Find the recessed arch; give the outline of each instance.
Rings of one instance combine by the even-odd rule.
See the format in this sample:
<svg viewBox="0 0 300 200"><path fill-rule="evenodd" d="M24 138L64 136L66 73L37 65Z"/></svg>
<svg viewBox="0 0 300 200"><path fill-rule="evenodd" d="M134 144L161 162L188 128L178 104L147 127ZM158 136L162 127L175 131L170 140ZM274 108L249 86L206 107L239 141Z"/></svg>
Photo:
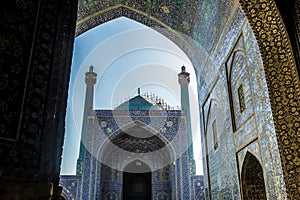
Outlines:
<svg viewBox="0 0 300 200"><path fill-rule="evenodd" d="M213 107L217 107L220 111L224 112L224 109L221 103L222 102L220 102L216 99L215 98L211 98L210 101L208 109L208 113L206 121L207 122L209 122L211 119L212 111ZM206 123L206 127L207 126L209 125Z"/></svg>
<svg viewBox="0 0 300 200"><path fill-rule="evenodd" d="M263 169L259 161L258 160L254 155L247 151L244 161L242 169L241 177L242 187L241 185L242 191L242 195L243 199L247 200L250 199L261 199L259 200L267 199L266 195L266 191L264 177Z"/></svg>
<svg viewBox="0 0 300 200"><path fill-rule="evenodd" d="M138 159L143 162L150 167L151 171L157 170L162 168L174 162L175 160L175 151L171 143L160 133L154 129L150 126L140 121L133 121L123 126L107 137L101 146L98 151L98 158L102 163L120 171L124 170L125 166L134 161ZM107 152L111 152L111 154L107 154Z"/></svg>
<svg viewBox="0 0 300 200"><path fill-rule="evenodd" d="M241 6L251 26L256 38L264 65L265 72L274 122L280 155L282 168L284 172L284 178L286 186L288 199L295 199L299 198L299 191L296 189L299 188L299 182L293 174L298 167L295 163L288 161L291 156L294 159L299 159L299 155L296 149L290 149L290 147L284 144L284 140L293 141L297 141L297 132L299 132L299 126L294 124L300 124L300 119L299 115L300 111L299 101L300 93L300 82L297 68L291 44L281 16L277 8L274 0L266 1L262 1L254 0L250 1L246 0L239 0ZM283 88L292 88L291 90L275 88L274 85L279 85L284 82ZM293 126L288 125L293 121ZM260 13L266 13L266 15L260 15ZM291 112L285 112L285 110L291 110ZM288 118L290 122L284 121ZM284 150L289 148L289 151ZM288 133L295 133L293 134L286 134Z"/></svg>
<svg viewBox="0 0 300 200"><path fill-rule="evenodd" d="M205 147L206 155L206 164L208 188L208 194L209 198L213 199L213 192L211 176L212 173L222 173L221 169L215 169L211 170L212 166L214 166L216 161L212 157L217 155L220 149L228 149L227 142L227 133L228 134L225 130L225 121L224 117L225 113L223 106L219 100L212 97L208 97L209 104L207 114L205 121L204 143ZM227 166L223 165L222 167L224 170ZM222 139L222 137L226 138L226 139Z"/></svg>
<svg viewBox="0 0 300 200"><path fill-rule="evenodd" d="M225 64L228 71L228 92L230 104L230 109L232 117L232 123L233 131L235 132L242 126L241 122L250 117L254 110L253 106L254 106L252 98L253 98L252 90L252 84L250 67L248 65L248 60L246 51L244 45L244 37L240 35L234 48L232 53L230 55Z"/></svg>
<svg viewBox="0 0 300 200"><path fill-rule="evenodd" d="M206 121L206 129L205 134L207 134L209 128L208 128L213 119L212 117L214 117L213 114L213 112L220 114L220 113L224 114L225 113L224 109L222 105L217 99L213 98L212 99L211 97L210 102L208 109L208 113ZM225 121L226 120L222 119L222 123L221 124L225 123ZM217 116L221 116L223 115L219 115ZM220 117L219 118L220 120ZM224 125L225 127L225 124Z"/></svg>
<svg viewBox="0 0 300 200"><path fill-rule="evenodd" d="M151 200L152 192L152 172L150 168L147 164L142 161L138 159L137 159L125 165L123 172L123 181L122 186L123 200L128 200L137 198L147 200Z"/></svg>
<svg viewBox="0 0 300 200"><path fill-rule="evenodd" d="M96 88L99 92L95 92L95 96L99 100L95 101L95 107L99 107L101 106L98 102L104 103L106 109L109 101L113 105L117 105L117 100L121 100L121 95L126 96L119 90L123 89L124 81L128 81L130 77L133 79L128 90L132 90L133 91L128 92L129 94L138 89L133 90L132 85L138 85L142 82L140 80L132 77L137 73L141 73L141 71L148 71L152 70L147 77L151 77L151 80L146 77L146 81L160 82L168 86L172 91L179 90L176 84L172 84L176 81L178 70L176 68L181 66L183 63L188 65L188 69L191 74L191 81L190 85L194 91L196 91L196 87L197 75L193 70L198 68L192 67L192 63L189 59L189 57L184 50L180 47L175 42L170 40L163 35L151 27L144 28L150 30L152 30L150 31L155 32L163 38L167 38L165 39L174 46L176 46L176 49L171 49L171 51L182 52L180 59L171 59L172 60L176 60L177 64L173 62L171 65L168 65L167 61L159 63L157 60L158 58L155 57L156 62L152 62L147 59L143 65L137 61L129 66L133 66L134 70L132 70L124 72L125 68L128 68L126 64L123 65L127 67L119 67L119 71L118 75L114 76L107 76L108 73L113 73L113 69L114 70L118 69L118 66L122 66L121 61L113 66L108 66L116 61L111 58L107 59L111 61L105 60L110 56L102 53L104 52L98 52L98 48L88 49L90 52L89 57L92 53L92 60L91 60L85 56L81 56L86 58L84 61L80 60L76 63L81 63L81 65L73 63L73 66L78 67L78 71L72 71L77 76L73 78L74 80L74 87L71 86L71 96L69 102L73 105L72 109L77 108L79 104L73 103L73 98L80 102L83 97L77 88L81 88L85 86L81 83L84 81L82 74L86 71L85 67L90 65L92 62L95 67L95 71L98 75L99 81L97 81ZM81 130L80 126L81 122L81 112L74 112L73 117L74 115L75 125L78 124L78 131ZM161 76L156 76L158 70L162 70L161 74L166 75L164 74L171 75L168 73L172 73L172 77L175 77L175 79L161 79ZM193 92L193 95L190 91L190 98L197 106L198 97L197 93ZM109 96L111 96L111 99L98 101L102 98L100 94L104 92L108 92ZM130 51L126 55L140 52L141 53L137 55L135 54L128 58L134 60L139 60L131 57L136 56L142 57L139 55L145 51ZM105 84L110 86L105 87L101 87L104 81L106 81L111 78L111 82L113 82L116 84ZM169 52L160 50L159 54L160 53L169 53L165 55L168 56L172 54ZM125 52L121 52L121 56L116 58L118 60L122 57L122 58L126 56L122 54ZM103 49L110 48L109 44L102 47ZM96 56L101 62L94 62ZM183 60L181 59L184 53L185 60ZM102 66L106 66L105 70L102 70ZM119 17L110 21L119 20ZM197 123L200 121L198 119L194 121ZM156 51L157 49L152 48L151 50ZM110 88L105 90L99 88ZM117 43L121 43L120 38ZM104 43L108 43L106 39ZM73 57L81 57L77 55ZM82 38L78 38L77 37L78 41ZM121 60L126 63L126 60ZM168 44L167 47L172 46ZM186 63L185 59L189 62ZM84 35L85 37L90 35ZM163 48L160 45L159 48ZM104 76L100 76L101 73ZM84 105L81 102L80 105ZM198 114L194 115L198 117ZM105 52L111 52L109 51L104 51ZM124 49L123 47L119 49ZM77 52L75 48L75 53ZM122 73L125 75L120 75ZM191 94L193 96L191 99ZM105 25L101 24L100 26ZM183 46L186 47L186 45Z"/></svg>
<svg viewBox="0 0 300 200"><path fill-rule="evenodd" d="M238 50L240 49L236 50L235 50L232 56L232 60L230 66L229 76L229 80L232 80L232 78L235 72L234 68L244 68L244 66L247 70L248 69L246 61L247 60L246 55L244 50ZM245 65L242 65L243 64ZM247 71L248 73L248 70Z"/></svg>

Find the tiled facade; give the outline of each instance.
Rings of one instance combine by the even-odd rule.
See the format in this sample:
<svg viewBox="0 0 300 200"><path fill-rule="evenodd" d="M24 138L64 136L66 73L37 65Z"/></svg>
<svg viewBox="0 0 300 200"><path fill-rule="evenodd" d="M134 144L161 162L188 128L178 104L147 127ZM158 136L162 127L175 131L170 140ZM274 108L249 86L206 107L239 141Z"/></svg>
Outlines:
<svg viewBox="0 0 300 200"><path fill-rule="evenodd" d="M194 176L191 183L191 178L187 140L186 113L182 110L96 110L89 113L87 117L87 127L84 158L81 176L74 176L71 181L72 176L61 176L61 184L64 189L64 195L73 198L82 200L87 199L122 199L122 190L123 170L127 164L133 161L138 160L145 162L150 166L152 173L152 199L162 200L171 199L181 199L187 200L191 199L191 195L196 195L200 196L203 189L203 179L199 176ZM141 155L136 151L134 155L115 149L109 145L110 139L116 135L121 131L136 125L137 124L146 126L146 129L156 133L166 145L162 151L157 154ZM75 179L77 190L75 188L73 179ZM132 153L136 149L129 149ZM162 160L170 158L167 162ZM200 183L202 190L198 189ZM166 164L160 166L161 163Z"/></svg>
<svg viewBox="0 0 300 200"><path fill-rule="evenodd" d="M98 10L106 10L103 15L98 15L92 20L85 20L86 14L79 12L77 35L85 31L83 27L90 28L119 16L125 16L145 24L159 31L173 41L184 50L193 62L198 79L199 89L198 93L201 110L201 129L203 145L205 184L205 190L206 198L241 198L241 187L238 183L241 179L241 171L244 157L248 151L260 161L264 172L267 198L286 198L285 186L273 120L266 79L261 56L257 42L249 24L236 1L226 1L222 6L212 1L206 4L201 1L198 6L194 3L183 4L172 2L166 6L170 9L174 4L189 7L191 14L197 16L201 9L206 9L207 18L198 18L206 21L193 21L191 17L188 21L182 21L182 27L173 28L180 32L180 36L162 28L165 23L169 25L174 22L166 21L165 15L177 14L175 18L170 18L175 21L185 14L179 10L168 13L160 12L155 13L155 18L148 18L143 14L147 13L152 14L152 8L166 8L161 4L154 1L144 6L132 2L113 2L115 7L107 6L113 8L109 10L95 6ZM90 6L86 4L81 8L86 8ZM212 36L211 41L206 35ZM217 42L213 37L220 38ZM218 14L224 16L224 18L217 16Z"/></svg>
<svg viewBox="0 0 300 200"><path fill-rule="evenodd" d="M80 200L109 199L120 200L118 199L145 198L160 200L174 199L187 200L191 199L195 196L203 196L203 178L194 175L194 161L192 147L192 141L190 141L191 128L189 121L189 98L182 98L181 102L185 109L179 110L166 110L160 107L158 103L154 104L149 102L140 95L140 88L138 91L138 95L121 104L114 110L93 110L94 85L97 79L97 75L94 71L94 67L90 65L89 72L85 73L86 92L83 119L83 124L79 157L77 164L77 175L73 177L74 181L70 181L73 176L61 176L61 183L65 198L74 198ZM178 77L181 88L181 96L188 95L189 73L185 72L185 67L182 67L182 71ZM140 191L130 191L130 188L137 187L135 184L144 189ZM143 179L142 182L131 182L135 177L135 180ZM126 195L139 195L129 197ZM148 183L144 182L149 179ZM201 190L198 189L202 186Z"/></svg>
<svg viewBox="0 0 300 200"><path fill-rule="evenodd" d="M240 199L242 186L237 183L245 181L248 177L242 175L244 159L247 152L254 156L259 162L262 168L264 176L264 184L266 191L266 198L271 199L286 199L282 168L279 158L279 152L277 146L277 141L271 138L276 137L272 116L262 61L254 36L247 22L244 22L239 31L234 34L235 41L229 50L228 53L219 66L219 70L209 76L203 75L205 79L211 79L210 84L207 85L207 91L204 86L201 94L206 94L203 97L202 111L203 129L202 135L205 154L204 161L205 184L206 192L206 198L236 199ZM218 140L218 146L214 149L214 142L215 138ZM218 135L214 138L214 122L216 125L215 132ZM219 41L225 43L226 39Z"/></svg>
<svg viewBox="0 0 300 200"><path fill-rule="evenodd" d="M299 50L292 49L293 45L299 47L299 1L285 11L281 12L279 1L269 0L197 1L118 1L112 0L93 6L95 11L83 6L82 12L99 15L78 25L84 32L94 26L121 16L126 16L150 26L167 36L184 50L193 62L198 78L200 106L202 106L212 85L215 75L227 60L241 32L244 38L248 67L251 71L249 75L251 81L255 118L251 123L256 125L257 139L248 145L242 142L252 139L238 139L238 157L239 163L232 167L242 166L248 151L261 161L265 175L268 198L299 199L299 104ZM1 16L1 39L2 43L1 54L1 95L1 133L1 183L2 198L35 199L57 197L56 188L58 184L61 155L64 133L64 123L70 71L77 7L77 1L30 1L7 1ZM183 43L180 32L191 27L190 33L196 41ZM293 14L286 22L280 15ZM219 15L214 8L222 8L224 13ZM97 1L87 0L80 2L93 3ZM207 59L207 52L213 58ZM211 37L215 32L218 37ZM163 26L169 29L158 29ZM207 47L213 50L206 52ZM194 11L202 8L202 12ZM204 127L203 118L200 123ZM214 23L219 24L215 28Z"/></svg>

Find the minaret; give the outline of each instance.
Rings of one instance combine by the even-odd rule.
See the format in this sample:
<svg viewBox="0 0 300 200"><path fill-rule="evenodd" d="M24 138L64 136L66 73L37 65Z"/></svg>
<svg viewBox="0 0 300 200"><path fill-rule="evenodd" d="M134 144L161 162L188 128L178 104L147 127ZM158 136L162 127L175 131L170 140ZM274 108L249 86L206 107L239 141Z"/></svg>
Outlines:
<svg viewBox="0 0 300 200"><path fill-rule="evenodd" d="M190 75L186 70L185 66L182 66L181 71L182 69L181 73L178 74L178 81L181 87L181 105L182 109L186 111L187 126L188 142L189 147L188 148L189 157L190 171L191 174L195 174L195 162L193 152L193 145L192 130L191 125L190 108L189 95L188 86L190 82Z"/></svg>
<svg viewBox="0 0 300 200"><path fill-rule="evenodd" d="M96 83L97 74L93 71L95 67L91 66L90 66L89 70L90 71L85 73L86 92L85 97L85 102L83 114L82 129L81 136L80 149L79 153L79 157L77 161L77 166L76 173L77 175L81 175L82 173L82 168L84 156L84 148L85 150L84 144L84 140L86 136L85 134L86 132L87 115L89 111L93 109L94 90L94 86Z"/></svg>

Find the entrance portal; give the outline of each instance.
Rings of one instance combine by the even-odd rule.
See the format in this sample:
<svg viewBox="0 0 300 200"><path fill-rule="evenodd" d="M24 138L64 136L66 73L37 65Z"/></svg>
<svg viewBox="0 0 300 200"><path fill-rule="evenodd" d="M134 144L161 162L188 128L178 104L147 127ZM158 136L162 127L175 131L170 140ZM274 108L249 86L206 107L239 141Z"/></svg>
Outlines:
<svg viewBox="0 0 300 200"><path fill-rule="evenodd" d="M147 200L151 200L151 192L152 194L151 187L151 169L144 163L140 161L134 161L126 166L123 173L123 200L141 200L139 199Z"/></svg>

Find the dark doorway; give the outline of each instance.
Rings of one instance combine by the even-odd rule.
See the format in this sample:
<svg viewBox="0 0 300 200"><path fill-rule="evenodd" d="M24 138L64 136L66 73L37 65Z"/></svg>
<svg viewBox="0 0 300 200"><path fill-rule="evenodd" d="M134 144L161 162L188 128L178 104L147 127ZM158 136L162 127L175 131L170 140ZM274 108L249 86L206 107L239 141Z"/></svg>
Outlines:
<svg viewBox="0 0 300 200"><path fill-rule="evenodd" d="M242 171L242 183L243 199L246 200L263 200L267 199L266 196L265 186L263 174L263 170L258 160L251 153L247 152L243 166Z"/></svg>
<svg viewBox="0 0 300 200"><path fill-rule="evenodd" d="M152 194L151 187L151 171L149 167L144 163L140 161L136 161L131 163L125 167L123 174L123 200L151 200L151 192ZM138 168L142 168L144 170L142 170ZM137 170L132 170L135 168Z"/></svg>

